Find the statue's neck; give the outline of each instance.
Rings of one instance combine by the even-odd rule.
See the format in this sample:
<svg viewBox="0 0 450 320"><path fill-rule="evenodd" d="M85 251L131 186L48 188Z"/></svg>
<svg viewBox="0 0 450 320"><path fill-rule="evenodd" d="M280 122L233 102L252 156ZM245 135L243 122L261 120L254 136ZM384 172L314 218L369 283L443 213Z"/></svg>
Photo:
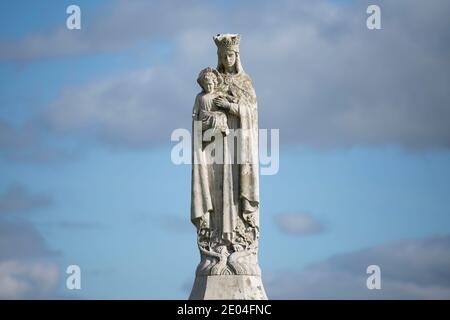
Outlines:
<svg viewBox="0 0 450 320"><path fill-rule="evenodd" d="M229 77L235 76L238 75L238 72L234 71L230 72L224 71L223 74L224 76Z"/></svg>
<svg viewBox="0 0 450 320"><path fill-rule="evenodd" d="M224 70L224 74L228 75L232 75L237 74L237 71L234 65L233 67L227 68L226 67L222 70Z"/></svg>

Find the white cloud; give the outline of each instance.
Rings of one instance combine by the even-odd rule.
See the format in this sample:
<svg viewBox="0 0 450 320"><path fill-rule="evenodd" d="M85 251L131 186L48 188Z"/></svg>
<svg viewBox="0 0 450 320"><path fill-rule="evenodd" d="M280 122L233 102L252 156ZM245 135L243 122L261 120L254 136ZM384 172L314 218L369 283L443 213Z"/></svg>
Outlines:
<svg viewBox="0 0 450 320"><path fill-rule="evenodd" d="M59 254L49 248L44 238L32 224L22 219L12 216L0 216L0 299L34 299L57 298L63 297L58 294L59 270L54 258Z"/></svg>
<svg viewBox="0 0 450 320"><path fill-rule="evenodd" d="M308 214L300 213L289 213L285 214L281 214L275 217L275 221L281 230L283 232L288 234L299 235L297 236L310 235L320 233L324 230L324 226L312 216Z"/></svg>
<svg viewBox="0 0 450 320"><path fill-rule="evenodd" d="M363 250L335 256L329 259L310 266L299 272L292 271L275 273L265 278L266 289L270 298L275 299L450 299L450 236L438 236L420 240L413 240L395 241ZM369 290L366 286L367 275L366 267L373 264L381 266L381 290Z"/></svg>
<svg viewBox="0 0 450 320"><path fill-rule="evenodd" d="M152 40L179 32L179 27L185 25L194 27L212 19L210 6L201 1L170 1L151 2L144 0L136 0L132 1L118 0L110 3L91 15L82 15L82 29L78 32L69 31L63 23L53 30L48 32L34 33L28 35L18 41L3 40L0 44L0 61L11 62L19 62L23 61L30 62L42 59L68 57L109 52L117 52Z"/></svg>
<svg viewBox="0 0 450 320"><path fill-rule="evenodd" d="M182 75L178 76L170 70L146 69L78 87L66 89L58 100L49 106L46 115L46 120L51 129L57 132L78 132L82 135L95 136L102 141L110 144L129 147L141 147L170 138L170 133L173 129L183 125L182 118L191 114L192 103L180 99L180 91L185 89Z"/></svg>
<svg viewBox="0 0 450 320"><path fill-rule="evenodd" d="M59 278L58 266L55 263L20 260L8 260L6 261L0 261L0 298L4 299L43 298L52 293L57 285Z"/></svg>
<svg viewBox="0 0 450 320"><path fill-rule="evenodd" d="M89 32L77 39L57 36L59 31L46 35L32 35L5 52L2 57L6 60L32 53L28 60L45 57L53 53L60 56L67 55L65 42L70 42L69 51L88 54L132 48L139 43L162 38L175 45L173 60L164 64L65 89L47 110L46 119L52 128L93 137L113 146L142 147L161 142L167 143L172 129L181 127L190 128L190 109L198 89L195 80L198 71L205 66L216 64L216 50L210 36L219 32L238 32L242 34L241 56L244 68L253 78L259 102L261 128L280 128L281 143L297 143L320 148L347 147L358 145L399 145L409 148L429 149L450 147L450 77L450 42L449 1L438 0L425 4L421 1L381 1L383 30L369 31L365 25L367 1L343 3L327 1L302 2L285 0L275 3L241 4L228 8L202 2L164 2L150 3L145 1L119 2L106 7L99 19L93 20Z"/></svg>
<svg viewBox="0 0 450 320"><path fill-rule="evenodd" d="M193 29L181 32L177 38L177 56L173 64L157 66L130 72L80 86L66 88L55 102L50 104L41 119L53 132L62 133L76 132L81 136L95 137L106 144L116 147L137 148L147 147L162 142L169 142L171 132L177 128L190 128L192 109L196 93L200 91L196 79L198 71L207 65L204 61L208 58L208 49L215 50L211 35L204 31ZM215 53L210 57L211 63L216 63Z"/></svg>

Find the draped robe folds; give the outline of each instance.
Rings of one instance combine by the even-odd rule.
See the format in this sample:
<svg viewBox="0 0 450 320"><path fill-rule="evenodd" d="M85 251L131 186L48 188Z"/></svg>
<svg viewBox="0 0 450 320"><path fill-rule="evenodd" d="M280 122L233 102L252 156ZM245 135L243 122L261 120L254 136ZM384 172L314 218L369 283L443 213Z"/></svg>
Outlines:
<svg viewBox="0 0 450 320"><path fill-rule="evenodd" d="M205 127L200 116L200 93L196 98L193 110L192 142L192 171L191 220L199 231L203 229L208 230L224 243L234 243L235 230L240 218L246 227L254 228L257 235L259 227L259 201L258 150L258 125L256 97L250 77L243 72L235 74L223 74L225 81L225 89L236 101L226 113L230 134L214 133L223 135L222 144L215 140L209 141L203 141L203 135ZM215 144L216 151L218 147L223 155L221 163L211 163L211 154L205 146L211 143ZM235 140L232 135L238 136Z"/></svg>

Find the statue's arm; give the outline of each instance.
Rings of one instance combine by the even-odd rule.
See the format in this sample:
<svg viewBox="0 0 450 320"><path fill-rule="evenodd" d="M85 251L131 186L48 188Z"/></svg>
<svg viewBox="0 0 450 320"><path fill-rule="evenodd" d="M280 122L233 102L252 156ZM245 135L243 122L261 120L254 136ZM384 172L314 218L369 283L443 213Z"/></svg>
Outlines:
<svg viewBox="0 0 450 320"><path fill-rule="evenodd" d="M229 105L228 109L229 113L239 117L243 108L248 108L252 109L256 107L256 95L250 77L246 76L243 85L245 93L243 93L238 102L234 103L230 102Z"/></svg>
<svg viewBox="0 0 450 320"><path fill-rule="evenodd" d="M230 103L228 111L229 113L235 115L235 116L239 116L239 103Z"/></svg>
<svg viewBox="0 0 450 320"><path fill-rule="evenodd" d="M193 110L192 116L194 121L201 121L202 123L202 131L206 130L215 126L215 121L214 117L209 113L211 112L206 111L202 108L201 99L201 93L196 96L196 97L194 105Z"/></svg>
<svg viewBox="0 0 450 320"><path fill-rule="evenodd" d="M192 112L192 117L194 121L197 120L198 120L200 109L199 99L199 95L197 95L195 99L195 100Z"/></svg>
<svg viewBox="0 0 450 320"><path fill-rule="evenodd" d="M216 119L214 115L210 112L205 111L201 110L199 120L202 121L202 129L205 130L216 127Z"/></svg>

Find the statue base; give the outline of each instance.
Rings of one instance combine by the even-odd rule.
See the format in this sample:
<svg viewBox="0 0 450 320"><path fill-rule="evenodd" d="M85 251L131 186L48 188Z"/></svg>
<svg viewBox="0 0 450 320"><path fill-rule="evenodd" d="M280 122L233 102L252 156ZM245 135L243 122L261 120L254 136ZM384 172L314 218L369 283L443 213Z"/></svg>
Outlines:
<svg viewBox="0 0 450 320"><path fill-rule="evenodd" d="M213 276L196 276L194 284L189 299L192 300L266 300L268 299L263 286L262 281L260 276L250 275L215 275Z"/></svg>

